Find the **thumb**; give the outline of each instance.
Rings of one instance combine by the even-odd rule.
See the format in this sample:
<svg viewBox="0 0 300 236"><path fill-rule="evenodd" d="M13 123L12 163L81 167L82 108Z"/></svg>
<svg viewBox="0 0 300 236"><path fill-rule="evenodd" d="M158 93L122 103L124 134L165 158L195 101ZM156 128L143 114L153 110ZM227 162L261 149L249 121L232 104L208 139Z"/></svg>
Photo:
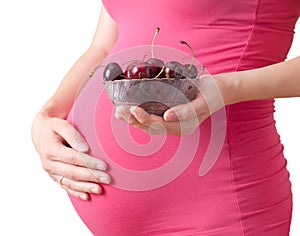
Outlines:
<svg viewBox="0 0 300 236"><path fill-rule="evenodd" d="M201 106L201 101L199 98L200 95L198 95L194 100L188 103L184 104L178 105L169 109L165 112L163 117L165 121L175 121L186 120L197 117L197 111Z"/></svg>

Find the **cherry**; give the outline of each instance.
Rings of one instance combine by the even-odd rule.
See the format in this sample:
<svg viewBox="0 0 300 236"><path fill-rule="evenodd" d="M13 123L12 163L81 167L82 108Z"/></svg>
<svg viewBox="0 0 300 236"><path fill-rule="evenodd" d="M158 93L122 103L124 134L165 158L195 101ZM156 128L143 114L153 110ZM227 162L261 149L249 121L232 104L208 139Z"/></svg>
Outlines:
<svg viewBox="0 0 300 236"><path fill-rule="evenodd" d="M176 61L170 61L165 64L164 73L165 77L168 78L172 78L183 79L185 76L186 72L186 68L180 63Z"/></svg>
<svg viewBox="0 0 300 236"><path fill-rule="evenodd" d="M147 60L146 62L142 61L134 62L128 65L125 72L125 76L129 79L153 78L156 78L162 75L164 65L163 61L159 59L154 57L154 42L156 37L159 32L159 27L157 27L154 36L152 40L152 45L151 49L152 57Z"/></svg>
<svg viewBox="0 0 300 236"><path fill-rule="evenodd" d="M185 75L186 78L196 78L198 74L198 70L194 65L190 64L187 64L183 66L186 68Z"/></svg>
<svg viewBox="0 0 300 236"><path fill-rule="evenodd" d="M112 62L107 65L106 66L103 73L103 79L104 81L108 81L119 80L124 78L124 75L122 69L119 64L115 63L116 62Z"/></svg>
<svg viewBox="0 0 300 236"><path fill-rule="evenodd" d="M157 78L162 76L163 75L162 71L163 72L164 63L161 59L155 58L154 53L154 43L157 36L161 28L157 27L154 35L152 40L151 47L151 56L153 56L146 61L149 65L151 71L150 73L152 78Z"/></svg>
<svg viewBox="0 0 300 236"><path fill-rule="evenodd" d="M146 78L150 78L152 77L151 72L151 68L150 68L148 63L146 62L134 62L130 64L129 64L126 69L125 73L125 77L127 77L129 79L137 79Z"/></svg>
<svg viewBox="0 0 300 236"><path fill-rule="evenodd" d="M161 59L155 58L149 58L146 62L150 68L150 74L152 78L154 78L161 77L162 75L161 71L162 73L163 71L164 63Z"/></svg>

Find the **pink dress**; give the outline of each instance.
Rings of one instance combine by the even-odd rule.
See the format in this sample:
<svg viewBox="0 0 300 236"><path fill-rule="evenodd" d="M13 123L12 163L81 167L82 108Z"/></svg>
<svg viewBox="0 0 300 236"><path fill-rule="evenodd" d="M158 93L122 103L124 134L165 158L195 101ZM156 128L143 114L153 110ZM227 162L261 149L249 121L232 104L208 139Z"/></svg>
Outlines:
<svg viewBox="0 0 300 236"><path fill-rule="evenodd" d="M247 235L282 236L289 235L292 207L291 185L281 142L275 126L273 100L263 100L240 103L224 107L225 122L219 122L218 117L223 115L219 112L204 122L194 134L183 137L152 137L115 119L113 115L114 107L104 94L96 105L94 127L97 141L103 152L115 163L129 170L137 171L129 185L122 188L117 186L126 176L113 176L115 185L104 185L104 194L99 196L93 195L91 201L86 202L70 197L75 208L84 222L94 235L102 236L183 235L235 236ZM293 30L299 15L299 0L293 0L222 0L142 0L103 0L104 5L119 27L119 37L113 52L130 47L150 44L155 29L158 25L162 29L156 41L156 45L164 45L180 49L189 53L189 49L177 43L183 39L192 45L197 59L206 66L211 74L251 69L265 66L285 60L293 38ZM163 172L157 172L151 177L151 171L171 162L176 155L177 176L169 178L170 169ZM216 162L206 174L199 176L199 169L206 155L217 155ZM132 150L126 150L115 137L122 139L122 133L130 133L131 137L138 144L133 144ZM85 124L72 120L85 137L91 146L91 153L100 157L92 141L85 132ZM160 143L162 138L164 143L155 150L147 149L149 143ZM214 153L213 143L215 139L222 142L219 150ZM149 172L149 181L139 175L138 171Z"/></svg>

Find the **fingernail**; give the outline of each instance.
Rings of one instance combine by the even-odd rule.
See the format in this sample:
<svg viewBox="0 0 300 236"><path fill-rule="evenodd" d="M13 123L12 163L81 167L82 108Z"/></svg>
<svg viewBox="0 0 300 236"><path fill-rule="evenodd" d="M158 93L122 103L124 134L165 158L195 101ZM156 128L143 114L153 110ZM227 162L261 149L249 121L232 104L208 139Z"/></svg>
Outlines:
<svg viewBox="0 0 300 236"><path fill-rule="evenodd" d="M108 184L110 183L110 179L108 178L109 177L103 176L99 178L100 182Z"/></svg>
<svg viewBox="0 0 300 236"><path fill-rule="evenodd" d="M130 112L134 115L136 115L136 111L134 110L138 107L134 106L131 106L130 108Z"/></svg>
<svg viewBox="0 0 300 236"><path fill-rule="evenodd" d="M100 194L100 192L99 188L93 187L92 189L91 187L91 192L95 194Z"/></svg>
<svg viewBox="0 0 300 236"><path fill-rule="evenodd" d="M78 151L83 152L88 151L88 147L86 143L82 142L78 142L80 143L77 143L76 147Z"/></svg>
<svg viewBox="0 0 300 236"><path fill-rule="evenodd" d="M116 111L114 115L116 119L121 119L121 115L117 112Z"/></svg>
<svg viewBox="0 0 300 236"><path fill-rule="evenodd" d="M120 113L120 109L116 108L114 114L116 118L119 117L120 117L121 111Z"/></svg>
<svg viewBox="0 0 300 236"><path fill-rule="evenodd" d="M99 170L105 171L107 168L108 167L104 164L97 164L96 168Z"/></svg>
<svg viewBox="0 0 300 236"><path fill-rule="evenodd" d="M81 194L79 195L80 199L85 200L89 199L88 198L86 194Z"/></svg>
<svg viewBox="0 0 300 236"><path fill-rule="evenodd" d="M166 121L173 121L177 120L177 117L175 112L174 111L170 111L167 115L166 117Z"/></svg>

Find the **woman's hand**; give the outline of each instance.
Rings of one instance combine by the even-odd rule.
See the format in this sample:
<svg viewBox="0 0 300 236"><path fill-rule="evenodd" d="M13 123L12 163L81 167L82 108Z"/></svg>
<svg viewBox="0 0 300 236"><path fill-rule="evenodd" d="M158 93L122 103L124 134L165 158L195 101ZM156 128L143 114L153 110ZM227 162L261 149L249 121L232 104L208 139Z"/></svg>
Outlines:
<svg viewBox="0 0 300 236"><path fill-rule="evenodd" d="M88 146L78 131L75 130L71 124L64 120L59 118L52 118L39 114L35 119L32 126L32 138L35 146L40 156L43 167L53 180L55 181L70 194L83 200L89 200L89 193L97 194L101 194L102 189L99 183L109 184L111 180L110 176L105 171L107 167L103 161L90 156L86 153L88 150Z"/></svg>
<svg viewBox="0 0 300 236"><path fill-rule="evenodd" d="M190 103L185 105L181 105L168 110L164 115L164 117L153 115L148 113L139 107L130 107L120 106L116 107L115 117L124 121L150 134L154 134L165 135L169 134L172 135L187 135L193 133L200 123L204 120L209 116L209 112L207 106L203 100L202 96L199 94L195 100Z"/></svg>
<svg viewBox="0 0 300 236"><path fill-rule="evenodd" d="M179 105L168 110L164 113L163 117L149 114L140 107L130 107L120 106L116 107L115 117L124 121L150 134L168 135L177 135L179 136L191 134L198 128L198 126L214 112L224 106L224 102L219 87L221 82L217 79L207 75L202 77L202 81L199 87L199 92L194 100L186 104Z"/></svg>

